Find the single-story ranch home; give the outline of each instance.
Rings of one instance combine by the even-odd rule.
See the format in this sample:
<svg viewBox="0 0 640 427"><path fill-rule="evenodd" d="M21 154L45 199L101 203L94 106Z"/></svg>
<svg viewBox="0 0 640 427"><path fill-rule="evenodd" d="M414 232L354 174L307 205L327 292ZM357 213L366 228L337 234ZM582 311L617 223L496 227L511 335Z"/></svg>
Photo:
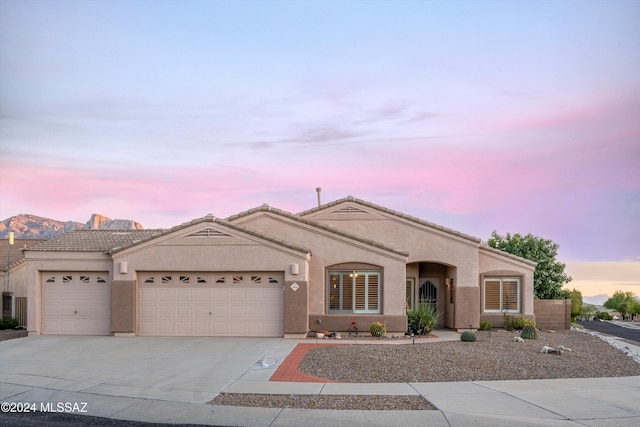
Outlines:
<svg viewBox="0 0 640 427"><path fill-rule="evenodd" d="M350 196L294 215L266 205L223 219L210 215L164 230L81 230L66 233L24 249L23 289L13 288L16 297L27 297L27 329L32 334L89 334L100 335L302 337L316 330L347 331L355 326L365 332L373 321L383 322L390 333L404 333L407 328L407 312L420 304L432 304L441 315L439 327L460 330L479 327L479 321L490 321L495 326L503 326L503 312L534 319L533 279L535 263L486 246L479 239Z"/></svg>

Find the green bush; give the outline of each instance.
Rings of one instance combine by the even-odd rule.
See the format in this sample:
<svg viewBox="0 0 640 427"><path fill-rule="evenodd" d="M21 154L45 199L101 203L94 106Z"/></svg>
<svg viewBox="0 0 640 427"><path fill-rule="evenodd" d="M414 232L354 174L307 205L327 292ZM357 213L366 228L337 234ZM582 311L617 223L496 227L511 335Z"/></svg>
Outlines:
<svg viewBox="0 0 640 427"><path fill-rule="evenodd" d="M408 331L410 334L421 335L427 334L434 330L440 316L430 304L421 304L414 310L407 312L408 320Z"/></svg>
<svg viewBox="0 0 640 427"><path fill-rule="evenodd" d="M0 320L0 330L9 329L14 329L18 327L19 323L17 319L15 318L5 318Z"/></svg>
<svg viewBox="0 0 640 427"><path fill-rule="evenodd" d="M370 325L369 331L370 329L371 336L376 337L384 337L386 334L386 328L382 323L378 322L375 322Z"/></svg>
<svg viewBox="0 0 640 427"><path fill-rule="evenodd" d="M479 325L479 329L482 330L491 330L492 328L492 323L488 321L481 321Z"/></svg>
<svg viewBox="0 0 640 427"><path fill-rule="evenodd" d="M521 335L522 339L537 339L537 329L533 326L529 325L525 325L522 330Z"/></svg>
<svg viewBox="0 0 640 427"><path fill-rule="evenodd" d="M603 320L613 320L613 316L608 312L597 312L596 315L597 318Z"/></svg>
<svg viewBox="0 0 640 427"><path fill-rule="evenodd" d="M470 331L464 331L461 335L460 339L464 342L475 342L477 338L476 334L474 332Z"/></svg>
<svg viewBox="0 0 640 427"><path fill-rule="evenodd" d="M521 330L526 326L531 326L535 327L536 325L535 321L531 319L528 319L523 316L517 318L504 312L503 314L504 322L504 328L508 331L512 331L515 329Z"/></svg>

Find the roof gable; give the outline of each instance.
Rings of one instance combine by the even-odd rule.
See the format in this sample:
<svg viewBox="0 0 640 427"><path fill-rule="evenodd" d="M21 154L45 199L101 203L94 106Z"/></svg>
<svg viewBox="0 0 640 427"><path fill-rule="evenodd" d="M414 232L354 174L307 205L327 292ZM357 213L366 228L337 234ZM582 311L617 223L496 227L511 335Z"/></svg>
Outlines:
<svg viewBox="0 0 640 427"><path fill-rule="evenodd" d="M331 226L314 221L310 219L304 218L270 206L265 204L261 206L232 216L227 218L228 221L233 222L238 221L257 213L261 212L273 214L318 230L365 244L382 250L388 252L405 257L409 255L406 251L389 247L379 242L346 232Z"/></svg>
<svg viewBox="0 0 640 427"><path fill-rule="evenodd" d="M216 243L226 243L222 240L232 240L242 236L251 240L260 240L298 252L307 253L312 252L307 248L293 244L283 240L232 223L227 220L217 218L212 215L207 216L190 221L166 230L160 230L160 232L147 238L147 239L112 248L109 253L115 253L163 238L169 238L173 235L180 236L185 239L204 240L213 239L219 241ZM192 232L188 232L190 228L194 228Z"/></svg>
<svg viewBox="0 0 640 427"><path fill-rule="evenodd" d="M416 217L377 205L351 196L346 197L315 208L304 211L297 215L301 217L313 217L320 214L330 214L331 216L339 214L346 215L353 215L351 212L359 213L363 212L369 215L381 214L398 218L460 238L479 244L481 239L429 222ZM359 219L354 215L352 219Z"/></svg>

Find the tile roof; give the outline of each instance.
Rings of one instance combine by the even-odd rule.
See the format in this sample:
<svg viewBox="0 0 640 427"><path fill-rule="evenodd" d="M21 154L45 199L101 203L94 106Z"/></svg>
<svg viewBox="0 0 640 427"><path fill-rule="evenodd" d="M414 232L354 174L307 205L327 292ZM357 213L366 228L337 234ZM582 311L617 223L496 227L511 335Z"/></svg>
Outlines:
<svg viewBox="0 0 640 427"><path fill-rule="evenodd" d="M227 218L228 221L233 221L252 214L256 212L271 212L287 218L291 220L299 222L346 238L364 243L370 246L374 247L403 256L409 256L408 252L402 250L389 247L379 242L364 238L360 236L343 231L334 227L311 220L270 206L266 204L232 216Z"/></svg>
<svg viewBox="0 0 640 427"><path fill-rule="evenodd" d="M14 239L14 244L11 248L10 257L9 261L9 250L8 239L6 238L0 240L0 270L6 270L8 261L12 268L20 263L24 262L24 258L23 249L32 247L37 244L46 241L46 239L20 239L18 238Z"/></svg>
<svg viewBox="0 0 640 427"><path fill-rule="evenodd" d="M29 251L55 251L78 252L109 252L112 248L140 241L159 234L163 230L151 229L149 230L78 230L65 233L52 238L29 248Z"/></svg>

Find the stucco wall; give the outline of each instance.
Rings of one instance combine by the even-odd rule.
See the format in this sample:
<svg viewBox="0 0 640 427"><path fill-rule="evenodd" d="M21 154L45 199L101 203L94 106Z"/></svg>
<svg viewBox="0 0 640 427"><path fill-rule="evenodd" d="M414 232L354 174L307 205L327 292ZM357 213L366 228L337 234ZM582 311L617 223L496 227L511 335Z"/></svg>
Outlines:
<svg viewBox="0 0 640 427"><path fill-rule="evenodd" d="M313 323L317 316L326 315L326 276L328 267L348 263L362 263L379 267L383 272L383 290L381 298L381 316L399 316L399 321L393 324L396 332L404 331L406 327L405 304L405 263L406 257L378 248L293 220L272 213L258 212L238 220L238 224L272 236L281 236L289 242L313 249L309 267L309 313L311 321L310 330L318 327ZM366 316L363 314L354 314L349 317ZM349 321L343 328L348 328ZM342 326L342 321L336 327Z"/></svg>
<svg viewBox="0 0 640 427"><path fill-rule="evenodd" d="M519 316L521 315L530 318L534 318L534 306L533 277L535 269L534 265L519 260L513 259L486 249L480 248L478 255L480 297L479 301L482 320L486 320L491 321L494 326L498 326L502 321L502 313L484 313L484 277L492 276L507 277L519 277L521 282L521 304Z"/></svg>
<svg viewBox="0 0 640 427"><path fill-rule="evenodd" d="M542 300L536 299L534 302L534 306L536 325L540 330L555 330L570 329L571 323L571 299L557 300Z"/></svg>

